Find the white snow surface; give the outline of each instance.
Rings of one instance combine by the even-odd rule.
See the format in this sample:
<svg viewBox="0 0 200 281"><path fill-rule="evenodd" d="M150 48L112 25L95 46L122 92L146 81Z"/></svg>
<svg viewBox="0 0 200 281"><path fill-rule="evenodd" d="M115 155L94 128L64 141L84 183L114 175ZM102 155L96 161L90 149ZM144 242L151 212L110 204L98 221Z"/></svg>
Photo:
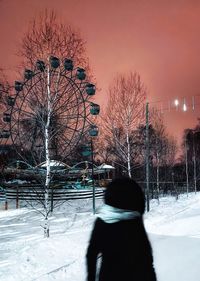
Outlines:
<svg viewBox="0 0 200 281"><path fill-rule="evenodd" d="M9 202L9 210L3 210L3 206L1 202L0 219L0 281L81 281L86 280L85 255L94 219L92 212L92 201L88 199L83 201L78 200L67 202L55 210L50 220L50 238L43 238L42 216L28 206L17 209ZM200 249L200 193L195 194L191 193L188 197L185 195L180 196L178 201L173 197L167 197L161 198L159 205L156 199L151 201L151 211L144 216L145 225L151 241L154 255L154 263L158 279L158 281L199 281ZM100 199L96 202L98 206L102 204Z"/></svg>

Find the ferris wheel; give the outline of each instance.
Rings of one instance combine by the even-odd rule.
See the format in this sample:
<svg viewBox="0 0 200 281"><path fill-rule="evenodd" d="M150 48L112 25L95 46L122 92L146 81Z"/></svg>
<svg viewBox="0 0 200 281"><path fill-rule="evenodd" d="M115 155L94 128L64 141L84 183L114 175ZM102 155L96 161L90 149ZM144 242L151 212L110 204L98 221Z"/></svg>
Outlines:
<svg viewBox="0 0 200 281"><path fill-rule="evenodd" d="M21 157L32 162L32 164L39 164L45 160L45 152L47 145L51 159L66 159L73 151L83 137L87 134L94 136L98 136L98 127L94 124L95 118L100 112L100 106L90 100L95 94L95 85L88 82L86 78L86 73L84 69L77 67L75 68L71 59L65 59L62 62L56 57L51 56L48 61L37 60L34 69L25 69L23 81L16 81L11 94L7 96L7 108L3 115L3 120L5 124L4 128L0 133L0 139L6 139L12 143ZM48 146L47 143L47 135L48 137Z"/></svg>

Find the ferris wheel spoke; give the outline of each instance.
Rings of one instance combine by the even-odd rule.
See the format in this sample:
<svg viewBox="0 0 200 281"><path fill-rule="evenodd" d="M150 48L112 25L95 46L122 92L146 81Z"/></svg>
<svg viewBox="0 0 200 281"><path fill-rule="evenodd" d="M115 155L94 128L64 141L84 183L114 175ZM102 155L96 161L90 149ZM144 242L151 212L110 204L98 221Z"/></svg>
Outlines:
<svg viewBox="0 0 200 281"><path fill-rule="evenodd" d="M64 144L67 144L65 143L70 144L71 138L72 140L71 136L60 136L59 139L59 144L60 148L62 148Z"/></svg>
<svg viewBox="0 0 200 281"><path fill-rule="evenodd" d="M41 93L45 91L41 88L40 89L40 85L36 84L34 88L27 94L27 102L29 105L30 106L35 106L35 105L39 106L43 106L46 102L46 100L42 97Z"/></svg>
<svg viewBox="0 0 200 281"><path fill-rule="evenodd" d="M80 107L84 105L84 101L82 100L74 99L70 104L70 106L68 102L67 104L67 102L61 105L60 108L56 109L56 112L62 113L63 112L67 112L69 110L76 109L76 110ZM83 110L84 112L85 107Z"/></svg>
<svg viewBox="0 0 200 281"><path fill-rule="evenodd" d="M57 89L56 90L57 92L59 88L59 92L62 92L63 89L65 89L64 92L66 92L66 90L70 84L71 80L70 82L70 79L67 80L67 84L66 82L66 78L65 80L63 79L67 77L65 77L60 75L60 82L59 87L57 83Z"/></svg>
<svg viewBox="0 0 200 281"><path fill-rule="evenodd" d="M62 99L63 96L65 96L65 93L70 93L71 91L72 89L73 91L73 85L72 85L70 80L68 79L66 84L66 80L64 84L65 85L63 85L60 84L59 88L56 89L56 92L58 97L56 101L56 104L59 103L60 99Z"/></svg>
<svg viewBox="0 0 200 281"><path fill-rule="evenodd" d="M35 106L33 105L41 106L45 104L46 100L45 101L44 97L42 97L40 93L44 92L45 91L41 88L39 87L41 86L37 85L36 84L35 89L32 90L27 98L29 99L27 100L29 104Z"/></svg>
<svg viewBox="0 0 200 281"><path fill-rule="evenodd" d="M28 118L32 118L36 115L35 114L27 110L23 109L19 109L18 112L20 112L20 117L26 116L24 117ZM16 116L16 113L15 114Z"/></svg>
<svg viewBox="0 0 200 281"><path fill-rule="evenodd" d="M34 82L32 79L27 82L26 84L25 82L23 93L24 93L24 97L25 99L28 94L34 95L38 102L39 102L38 95L37 96L38 91L38 87L40 87L37 85L41 83L41 78L40 78L36 80L34 78Z"/></svg>
<svg viewBox="0 0 200 281"><path fill-rule="evenodd" d="M72 150L73 145L75 145L76 140L75 140L72 138L71 138L67 140L67 138L63 139L61 139L60 144L59 142L60 148L61 149L64 151L65 151L64 147L66 147L70 150Z"/></svg>
<svg viewBox="0 0 200 281"><path fill-rule="evenodd" d="M40 96L41 95L37 94L41 92L41 89L38 84L41 83L41 79L37 80L39 81L34 81L32 85L26 85L24 92L23 90L24 96L24 102L28 104L29 106L33 106L37 104L41 104Z"/></svg>
<svg viewBox="0 0 200 281"><path fill-rule="evenodd" d="M59 108L60 109L55 111L56 115L62 116L65 115L70 115L72 113L77 114L79 112L78 109L78 105L77 103L75 107L74 105L69 108L70 107L63 106Z"/></svg>
<svg viewBox="0 0 200 281"><path fill-rule="evenodd" d="M65 100L58 104L53 107L54 112L59 112L60 109L63 109L61 110L65 109L66 111L66 107L69 103L69 100L71 105L72 101L71 102L69 97L67 100Z"/></svg>
<svg viewBox="0 0 200 281"><path fill-rule="evenodd" d="M75 119L76 117L77 119L77 115L75 114L70 114L72 115L60 116L59 119L61 122L68 122Z"/></svg>
<svg viewBox="0 0 200 281"><path fill-rule="evenodd" d="M68 131L67 133L59 134L58 133L59 139L59 141L60 143L64 141L70 142L70 141L72 137L72 133Z"/></svg>
<svg viewBox="0 0 200 281"><path fill-rule="evenodd" d="M28 94L24 95L24 99L20 101L22 102L17 104L16 103L15 110L16 111L32 116L31 115L35 116L33 115L35 115L34 111L35 113L35 107L32 106L35 106L31 103L33 103L33 94L30 98L30 93L26 93ZM38 101L37 102L38 104Z"/></svg>
<svg viewBox="0 0 200 281"><path fill-rule="evenodd" d="M81 92L84 90L76 84L71 80L69 80L69 83L65 85L65 86L64 88L60 88L60 92L66 93L66 92L70 93L71 91L73 92L77 92L77 91Z"/></svg>
<svg viewBox="0 0 200 281"><path fill-rule="evenodd" d="M54 103L55 99L56 101L59 95L59 88L61 84L61 79L60 72L58 71L54 71L53 74L54 74L51 80L52 80L51 86L52 85L51 91L52 95L52 100Z"/></svg>
<svg viewBox="0 0 200 281"><path fill-rule="evenodd" d="M65 125L61 126L56 130L54 131L54 135L57 134L62 135L58 133L61 132L59 131L63 132L64 136L67 130L68 131L70 135L71 133L72 132L77 133L80 131L76 129L74 129L74 125L73 127L68 125L69 126L63 126ZM72 125L74 124L70 124Z"/></svg>
<svg viewBox="0 0 200 281"><path fill-rule="evenodd" d="M73 92L70 91L68 96L66 98L65 95L63 94L62 96L63 99L60 100L60 101L56 103L53 107L55 111L59 111L60 108L64 107L69 104L73 104L73 101L74 103L77 99L76 94L78 91L79 90L73 90ZM65 100L63 100L64 99L64 96L65 98Z"/></svg>

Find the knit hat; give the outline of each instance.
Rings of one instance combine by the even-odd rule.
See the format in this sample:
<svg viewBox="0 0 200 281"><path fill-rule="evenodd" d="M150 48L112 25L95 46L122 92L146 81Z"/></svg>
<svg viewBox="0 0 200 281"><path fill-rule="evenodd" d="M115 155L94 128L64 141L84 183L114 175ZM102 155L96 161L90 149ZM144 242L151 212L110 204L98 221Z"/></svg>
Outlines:
<svg viewBox="0 0 200 281"><path fill-rule="evenodd" d="M129 178L116 178L118 179L114 179L111 183L109 183L106 189L104 199L106 204L117 208L135 211L137 211L141 214L143 214L145 210L145 199L144 194L140 186L133 180Z"/></svg>

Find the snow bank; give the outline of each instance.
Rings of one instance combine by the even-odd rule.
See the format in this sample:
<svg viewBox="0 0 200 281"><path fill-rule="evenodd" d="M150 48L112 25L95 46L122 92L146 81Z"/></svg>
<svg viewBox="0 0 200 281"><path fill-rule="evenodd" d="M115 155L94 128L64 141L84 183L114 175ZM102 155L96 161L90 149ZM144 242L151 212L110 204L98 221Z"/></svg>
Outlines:
<svg viewBox="0 0 200 281"><path fill-rule="evenodd" d="M79 201L67 203L57 209L51 219L51 236L48 240L43 238L43 230L40 225L42 221L41 215L28 208L24 208L16 210L0 211L0 281L64 281L68 280L73 281L84 281L86 276L85 267L85 253L94 218L92 214L92 204L91 200ZM156 271L158 276L158 281L176 281L180 279L182 281L198 281L199 277L200 241L200 194L190 194L188 198L182 195L177 202L174 197L160 198L160 204L155 200L151 201L151 211L145 215L145 225L152 243ZM101 200L98 200L97 205L101 205Z"/></svg>

